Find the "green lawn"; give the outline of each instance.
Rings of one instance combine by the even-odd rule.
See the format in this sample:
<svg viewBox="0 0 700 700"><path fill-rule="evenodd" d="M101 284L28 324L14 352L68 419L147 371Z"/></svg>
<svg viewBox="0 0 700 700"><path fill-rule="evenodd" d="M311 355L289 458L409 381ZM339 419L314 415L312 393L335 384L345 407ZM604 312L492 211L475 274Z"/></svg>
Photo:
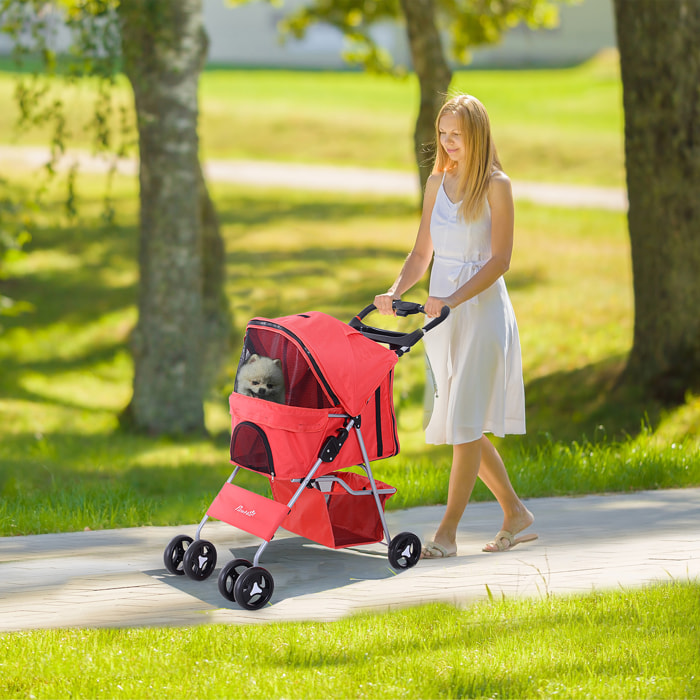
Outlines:
<svg viewBox="0 0 700 700"><path fill-rule="evenodd" d="M463 610L437 605L338 622L178 629L40 631L0 635L0 698L125 697L335 697L698 698L700 588L693 582L572 598L494 601ZM34 311L0 322L0 535L197 522L229 473L227 402L239 348L233 348L229 372L206 402L209 440L150 439L118 431L117 415L130 398L132 370L127 340L136 319L137 254L136 183L119 177L114 184L117 223L106 227L100 218L103 184L99 178L79 177L80 219L68 225L60 216L59 194L49 192L26 256L11 263L0 281L0 293L33 303ZM613 212L551 208L518 203L515 254L507 279L522 336L529 433L499 442L518 492L525 497L700 485L700 397L689 395L684 405L671 409L641 401L632 390L615 386L631 344L633 299L625 216ZM418 221L413 200L257 189L215 184L212 188L227 246L228 294L234 308L238 346L248 318L317 309L347 320L392 281L414 238ZM208 71L202 78L202 138L204 155L410 169L416 84L355 74ZM481 97L490 109L502 157L514 179L623 185L620 89L615 63L606 59L563 71L460 73L454 84ZM389 507L445 502L450 449L425 447L421 431L422 357L416 351L403 358L397 369L395 398L403 451L395 458L374 464L377 477L398 487ZM94 94L86 84L69 96L75 129ZM12 110L0 110L0 144L11 141ZM7 171L0 162L0 174L18 188L29 186L28 173ZM0 101L11 104L12 79L0 72ZM240 483L261 491L266 480L247 474ZM479 486L474 499L491 497ZM21 142L42 142L39 134Z"/></svg>
<svg viewBox="0 0 700 700"><path fill-rule="evenodd" d="M403 610L382 616L366 615L331 623L297 623L238 626L205 626L181 629L59 630L0 635L0 698L420 698L650 698L697 698L700 694L700 588L697 584L666 584L635 591L597 593L583 597L499 601L478 604L463 610L436 604Z"/></svg>
<svg viewBox="0 0 700 700"><path fill-rule="evenodd" d="M81 180L83 221L69 225L57 222L58 204L43 211L27 257L12 264L4 293L33 303L35 312L2 320L0 392L0 534L13 534L198 521L228 473L228 399L239 347L233 349L228 373L206 404L210 440L154 440L117 431L117 415L130 398L132 370L127 341L135 320L137 240L135 182L120 178L114 188L119 223L109 228L99 222L101 184ZM628 246L623 215L601 211L581 211L520 205L512 270L507 277L522 334L529 434L500 442L514 481L523 497L681 486L700 483L699 441L700 401L695 397L671 412L613 388L631 342L632 304ZM347 321L393 280L418 227L414 203L403 199L250 189L218 184L212 188L227 245L228 291L234 310L239 345L248 319L258 315L273 317L317 308ZM450 448L426 448L422 432L423 358L419 349L403 358L396 371L395 396L402 450L397 457L375 464L376 476L399 488L388 504L393 508L445 501ZM241 482L256 490L265 490L267 481L247 474ZM480 484L474 499L491 498ZM412 298L423 298L420 286Z"/></svg>
<svg viewBox="0 0 700 700"><path fill-rule="evenodd" d="M463 610L434 605L338 622L178 629L52 630L0 635L0 698L322 697L689 698L700 696L698 644L700 588L692 582L569 598L547 597L540 601L496 600ZM118 219L109 227L100 220L103 185L99 178L78 177L80 220L69 224L62 219L59 192L50 190L26 257L12 261L0 282L0 293L32 303L34 311L0 321L0 535L198 522L229 472L227 402L239 347L232 349L229 373L206 401L209 440L151 439L118 431L117 415L130 398L132 367L127 343L136 318L137 255L136 182L117 177L113 194ZM522 335L529 435L498 441L517 489L525 497L700 485L700 397L688 395L684 406L669 408L641 401L632 390L615 386L631 344L633 303L626 217L614 212L552 208L518 203L514 260L507 279ZM418 222L414 201L398 198L255 189L212 184L227 249L228 294L235 312L237 347L249 318L317 309L347 320L390 283L412 243ZM348 73L338 74L211 70L202 76L202 145L205 158L247 158L412 169L411 133L417 95L415 83ZM458 73L454 86L482 97L491 112L502 158L514 179L621 186L624 180L619 75L610 57L564 71ZM374 464L377 477L398 487L389 508L445 502L450 449L425 447L421 431L422 357L413 351L397 367L395 399L402 449L397 457ZM75 134L95 92L87 84L67 91ZM12 141L12 109L0 111L0 144ZM5 169L0 171L13 187L27 188L31 175ZM0 72L0 101L11 105L12 79ZM240 483L258 491L267 487L263 478L245 474ZM19 142L42 143L40 132ZM128 93L122 83L119 99L128 106ZM491 498L480 485L474 499Z"/></svg>
<svg viewBox="0 0 700 700"><path fill-rule="evenodd" d="M413 76L402 79L367 75L355 72L306 72L211 69L202 74L200 91L201 137L203 157L302 162L408 170L414 169L413 130L418 107L418 84ZM584 65L567 69L519 71L457 71L450 89L468 92L480 98L489 110L503 165L513 179L581 183L609 186L624 186L621 84L616 56L603 55ZM75 87L60 86L57 91L68 106L68 127L77 145L88 146L81 131L96 96L93 84L88 80ZM13 98L14 84L8 61L0 63L0 103L6 106L0 113L0 143L10 137L16 117ZM131 115L131 96L125 79L118 80L115 104L125 106ZM46 143L46 132L39 130L21 139L21 143ZM116 108L113 123L116 132L120 121Z"/></svg>

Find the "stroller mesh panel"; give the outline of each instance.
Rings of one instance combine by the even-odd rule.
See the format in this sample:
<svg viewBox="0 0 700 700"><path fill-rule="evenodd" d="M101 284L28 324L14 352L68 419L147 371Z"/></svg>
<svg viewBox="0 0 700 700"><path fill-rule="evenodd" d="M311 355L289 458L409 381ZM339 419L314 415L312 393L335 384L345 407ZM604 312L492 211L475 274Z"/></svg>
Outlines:
<svg viewBox="0 0 700 700"><path fill-rule="evenodd" d="M238 424L233 432L230 446L231 450L231 461L252 470L268 474L274 474L274 460L270 446L263 430L255 424L250 422L243 422Z"/></svg>
<svg viewBox="0 0 700 700"><path fill-rule="evenodd" d="M248 363L253 355L279 361L284 389L284 400L277 403L306 408L332 408L334 404L330 400L315 375L306 356L291 339L273 331L263 328L249 328L245 336L244 345L238 367L234 392L245 393L240 384L241 368Z"/></svg>

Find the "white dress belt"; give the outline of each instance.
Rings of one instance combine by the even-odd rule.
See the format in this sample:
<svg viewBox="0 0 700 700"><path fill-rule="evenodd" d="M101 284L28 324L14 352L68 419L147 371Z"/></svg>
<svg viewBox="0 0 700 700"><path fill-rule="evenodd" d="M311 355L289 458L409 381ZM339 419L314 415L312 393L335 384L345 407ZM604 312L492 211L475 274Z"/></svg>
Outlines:
<svg viewBox="0 0 700 700"><path fill-rule="evenodd" d="M440 273L445 274L449 282L453 283L455 291L461 287L470 279L486 264L487 260L467 261L438 255L434 255L434 260L440 267ZM478 294L465 302L473 305L478 304Z"/></svg>

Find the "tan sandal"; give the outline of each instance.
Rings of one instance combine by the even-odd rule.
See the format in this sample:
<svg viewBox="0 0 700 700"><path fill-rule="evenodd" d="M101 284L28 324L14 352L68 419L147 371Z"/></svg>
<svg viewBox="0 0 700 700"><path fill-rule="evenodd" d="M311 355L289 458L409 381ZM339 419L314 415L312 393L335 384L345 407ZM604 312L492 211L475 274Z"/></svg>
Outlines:
<svg viewBox="0 0 700 700"><path fill-rule="evenodd" d="M489 542L483 547L482 551L487 552L500 552L507 551L518 544L538 539L538 535L533 533L524 535L520 537L515 537L513 534L506 530L500 530L493 540Z"/></svg>
<svg viewBox="0 0 700 700"><path fill-rule="evenodd" d="M449 550L445 547L433 541L429 541L424 546L421 553L421 559L433 559L446 558L456 556L457 551L455 546L454 550Z"/></svg>

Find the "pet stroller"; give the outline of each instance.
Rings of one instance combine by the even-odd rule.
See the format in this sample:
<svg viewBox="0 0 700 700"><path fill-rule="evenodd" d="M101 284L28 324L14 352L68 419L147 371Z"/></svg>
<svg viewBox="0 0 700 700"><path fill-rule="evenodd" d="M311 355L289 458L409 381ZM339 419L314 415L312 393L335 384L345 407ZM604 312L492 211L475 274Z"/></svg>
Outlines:
<svg viewBox="0 0 700 700"><path fill-rule="evenodd" d="M199 536L210 516L263 539L252 562L236 557L222 568L218 577L218 589L225 598L253 611L269 602L275 586L271 574L259 564L260 557L279 527L334 549L386 542L390 565L399 570L413 567L420 557L421 541L414 533L403 532L391 538L384 515L384 503L397 489L374 479L370 462L398 454L399 446L393 402L393 370L398 359L450 313L446 306L440 317L409 333L374 328L363 324L363 318L377 307L369 305L348 324L317 311L274 319L254 318L247 327L236 379L253 356L270 358L282 371L285 403L276 403L239 392L238 380L229 400L232 423L229 458L235 468L200 522L194 539L183 534L172 539L164 551L164 564L170 573L203 581L215 570L217 555L214 545ZM232 484L241 467L268 477L272 498L265 497ZM393 304L398 315L423 313L422 305L398 301ZM358 466L365 474L339 470Z"/></svg>

